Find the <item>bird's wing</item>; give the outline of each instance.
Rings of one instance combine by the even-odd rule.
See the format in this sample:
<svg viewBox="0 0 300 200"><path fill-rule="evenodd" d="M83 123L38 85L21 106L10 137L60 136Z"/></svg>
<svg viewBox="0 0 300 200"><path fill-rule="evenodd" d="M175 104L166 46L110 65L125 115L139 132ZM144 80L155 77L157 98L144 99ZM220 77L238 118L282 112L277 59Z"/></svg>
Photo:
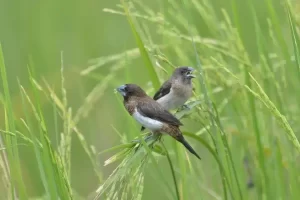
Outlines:
<svg viewBox="0 0 300 200"><path fill-rule="evenodd" d="M172 85L173 84L169 81L165 81L167 82L164 82L162 86L160 88L155 94L153 98L155 100L159 99L169 93Z"/></svg>
<svg viewBox="0 0 300 200"><path fill-rule="evenodd" d="M142 101L138 103L137 107L137 111L142 115L146 117L160 121L168 124L176 126L180 126L183 125L176 117L166 110L158 103L154 101L151 99L148 100L150 101Z"/></svg>

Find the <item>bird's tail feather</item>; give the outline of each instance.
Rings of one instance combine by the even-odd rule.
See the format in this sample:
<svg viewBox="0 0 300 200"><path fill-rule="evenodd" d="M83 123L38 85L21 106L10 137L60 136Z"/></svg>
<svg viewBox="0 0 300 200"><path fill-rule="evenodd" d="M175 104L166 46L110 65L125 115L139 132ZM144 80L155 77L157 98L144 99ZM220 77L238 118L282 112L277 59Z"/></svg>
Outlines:
<svg viewBox="0 0 300 200"><path fill-rule="evenodd" d="M201 158L190 145L181 134L180 136L176 138L179 142L183 144L187 149L199 159L201 160Z"/></svg>

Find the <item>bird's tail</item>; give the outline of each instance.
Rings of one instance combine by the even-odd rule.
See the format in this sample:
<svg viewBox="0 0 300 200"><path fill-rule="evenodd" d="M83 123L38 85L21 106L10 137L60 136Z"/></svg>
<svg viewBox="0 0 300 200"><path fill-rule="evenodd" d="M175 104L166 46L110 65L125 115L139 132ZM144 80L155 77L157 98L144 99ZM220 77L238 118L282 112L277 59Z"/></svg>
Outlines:
<svg viewBox="0 0 300 200"><path fill-rule="evenodd" d="M177 134L176 140L183 144L187 149L199 159L201 160L201 158L195 151L191 146L185 139L182 134L178 135Z"/></svg>

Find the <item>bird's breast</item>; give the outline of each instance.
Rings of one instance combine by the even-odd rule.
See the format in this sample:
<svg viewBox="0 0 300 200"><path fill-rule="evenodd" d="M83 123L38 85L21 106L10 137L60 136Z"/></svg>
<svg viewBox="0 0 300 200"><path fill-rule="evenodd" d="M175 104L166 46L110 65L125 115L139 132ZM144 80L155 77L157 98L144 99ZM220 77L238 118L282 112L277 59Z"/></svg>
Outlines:
<svg viewBox="0 0 300 200"><path fill-rule="evenodd" d="M130 115L133 115L135 108L137 105L136 101L132 100L133 99L129 99L125 102L124 103L126 109Z"/></svg>
<svg viewBox="0 0 300 200"><path fill-rule="evenodd" d="M175 88L172 87L169 93L166 95L157 100L157 102L161 104L166 110L170 110L175 109L183 105L192 95L192 89L191 89L187 87L181 88L179 87Z"/></svg>
<svg viewBox="0 0 300 200"><path fill-rule="evenodd" d="M163 127L163 123L161 121L150 118L145 116L140 113L139 113L137 109L135 109L132 115L135 119L138 122L143 126L153 131L155 131L161 129Z"/></svg>

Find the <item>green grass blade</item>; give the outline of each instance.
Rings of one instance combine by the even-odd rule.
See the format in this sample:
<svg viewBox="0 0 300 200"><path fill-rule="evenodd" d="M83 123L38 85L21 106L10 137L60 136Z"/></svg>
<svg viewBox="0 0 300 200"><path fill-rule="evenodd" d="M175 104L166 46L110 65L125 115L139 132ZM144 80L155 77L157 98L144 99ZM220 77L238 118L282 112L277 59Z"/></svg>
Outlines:
<svg viewBox="0 0 300 200"><path fill-rule="evenodd" d="M222 183L224 195L224 198L225 200L228 199L227 194L227 187L228 187L231 197L234 198L233 192L231 186L228 181L229 181L229 179L225 172L225 169L222 163L217 154L210 146L207 142L200 137L188 132L183 132L183 134L196 140L206 147L207 149L210 153L211 153L218 165L221 176Z"/></svg>
<svg viewBox="0 0 300 200"><path fill-rule="evenodd" d="M281 114L274 104L269 98L262 88L256 80L250 73L249 76L255 83L259 91L258 93L257 93L251 89L248 85L244 85L242 84L245 88L247 90L256 98L262 102L268 109L273 115L284 129L285 130L288 137L292 142L297 151L300 151L300 144L292 128L288 122L285 116ZM223 69L235 78L238 79L235 75L232 74L227 68L223 68Z"/></svg>
<svg viewBox="0 0 300 200"><path fill-rule="evenodd" d="M25 185L23 181L23 177L21 172L19 156L18 148L17 144L18 144L17 138L7 135L5 140L5 144L7 151L8 158L10 169L10 174L12 181L11 180L12 192L13 199L16 194L14 193L17 192L17 196L22 200L23 198L24 200L28 199L26 190ZM4 91L5 103L5 110L7 111L5 116L6 118L5 122L6 130L7 131L16 132L14 116L12 106L11 100L8 83L6 71L3 54L2 51L2 47L0 43L0 69L3 86Z"/></svg>
<svg viewBox="0 0 300 200"><path fill-rule="evenodd" d="M29 77L35 100L36 101L34 105L24 90L24 93L33 110L34 110L35 116L40 125L39 130L40 128L40 138L39 138L41 142L43 147L43 152L42 150L43 155L44 163L45 161L44 167L47 171L48 179L51 190L50 194L56 196L55 199L59 197L63 199L72 199L71 191L69 183L67 177L67 173L62 161L58 154L54 151L51 143L48 137L48 131L41 106L40 101L40 97L38 92L39 88L34 78L35 76L35 72L33 66L30 65L28 68Z"/></svg>
<svg viewBox="0 0 300 200"><path fill-rule="evenodd" d="M41 120L39 116L38 112L26 91L25 90L22 86L20 86L22 97L26 99L29 105L33 111L35 117L40 123L40 127L38 127L39 132L41 136L40 135L39 141L40 139L42 146L46 149L44 150L36 146L36 141L38 140L35 135L33 135L32 131L33 127L29 118L28 114L25 115L28 121L27 122L29 128L29 132L32 137L33 142L34 140L34 149L36 156L38 165L40 172L41 177L45 188L46 194L46 196L50 196L52 198L58 198L58 194L56 188L55 180L53 179L54 175L52 170L50 166L51 166L51 161L49 160L49 156L46 151L47 145L42 134L43 129L40 120ZM24 112L28 113L28 109L25 107ZM25 106L24 104L23 102L23 106Z"/></svg>
<svg viewBox="0 0 300 200"><path fill-rule="evenodd" d="M134 146L136 144L132 143L133 144L128 143L130 144L123 144L109 148L110 149L106 149L98 153L99 154L107 153L108 152L117 150L122 149L130 148Z"/></svg>
<svg viewBox="0 0 300 200"><path fill-rule="evenodd" d="M176 193L177 200L180 200L180 195L179 193L177 181L175 173L174 167L173 165L170 157L166 147L165 146L163 142L162 141L162 146L163 146L166 153L166 154L168 161L171 171L173 180L174 181L174 185Z"/></svg>
<svg viewBox="0 0 300 200"><path fill-rule="evenodd" d="M274 7L273 2L272 0L264 0L268 8L268 9L272 23L274 27L276 36L281 48L280 49L283 53L288 62L290 61L287 44L285 41L280 25L280 23L278 18L279 14L278 16Z"/></svg>
<svg viewBox="0 0 300 200"><path fill-rule="evenodd" d="M291 28L292 39L294 51L296 63L297 68L296 70L298 73L298 78L300 81L300 53L299 46L298 41L299 43L299 37L297 32L296 29L295 23L293 17L292 19L292 14L290 8L290 4L289 6L288 1L286 1L285 4L286 4L286 8L289 22L290 30Z"/></svg>
<svg viewBox="0 0 300 200"><path fill-rule="evenodd" d="M156 90L159 89L160 85L160 82L158 77L155 71L155 69L148 54L146 50L143 42L135 26L132 18L129 11L128 7L125 2L124 0L121 0L129 25L130 23L131 30L133 34L140 51L141 55L143 59L151 79L153 86Z"/></svg>
<svg viewBox="0 0 300 200"><path fill-rule="evenodd" d="M285 116L280 113L280 112L266 94L262 88L253 76L250 74L251 79L254 81L258 89L259 93L259 97L263 102L270 110L274 115L279 122L285 130L289 139L291 140L298 152L299 151L300 153L300 145L299 141L296 136L293 130L287 120ZM254 92L253 94L255 94Z"/></svg>
<svg viewBox="0 0 300 200"><path fill-rule="evenodd" d="M41 152L41 147L38 146L36 140L36 136L33 135L31 128L33 127L31 121L31 120L28 114L29 112L27 107L25 104L25 99L23 87L20 84L20 89L22 104L23 111L25 115L25 117L26 123L24 120L24 124L29 134L31 139L33 142L33 146L36 159L37 162L40 175L45 191L45 196L50 199L52 192L49 191L49 186L46 173L43 164L43 158Z"/></svg>
<svg viewBox="0 0 300 200"><path fill-rule="evenodd" d="M232 153L230 148L226 134L220 120L218 110L214 103L213 106L216 114L215 121L219 128L222 133L222 139L224 144L230 161L229 162L233 171L236 184L238 189L239 197L241 199L243 199L243 196L237 172L235 165L234 165Z"/></svg>
<svg viewBox="0 0 300 200"><path fill-rule="evenodd" d="M263 187L267 195L269 194L269 190L268 189L269 185L268 176L267 172L266 167L264 156L263 147L263 143L261 137L261 132L259 126L259 121L257 116L257 112L256 110L257 108L254 97L249 93L247 93L248 100L249 106L249 110L251 114L251 120L253 128L256 138L256 143L258 151L259 161L261 173L263 178L262 177L262 181ZM250 89L251 87L251 83L249 74L248 74L246 70L245 74L246 78L246 83Z"/></svg>

